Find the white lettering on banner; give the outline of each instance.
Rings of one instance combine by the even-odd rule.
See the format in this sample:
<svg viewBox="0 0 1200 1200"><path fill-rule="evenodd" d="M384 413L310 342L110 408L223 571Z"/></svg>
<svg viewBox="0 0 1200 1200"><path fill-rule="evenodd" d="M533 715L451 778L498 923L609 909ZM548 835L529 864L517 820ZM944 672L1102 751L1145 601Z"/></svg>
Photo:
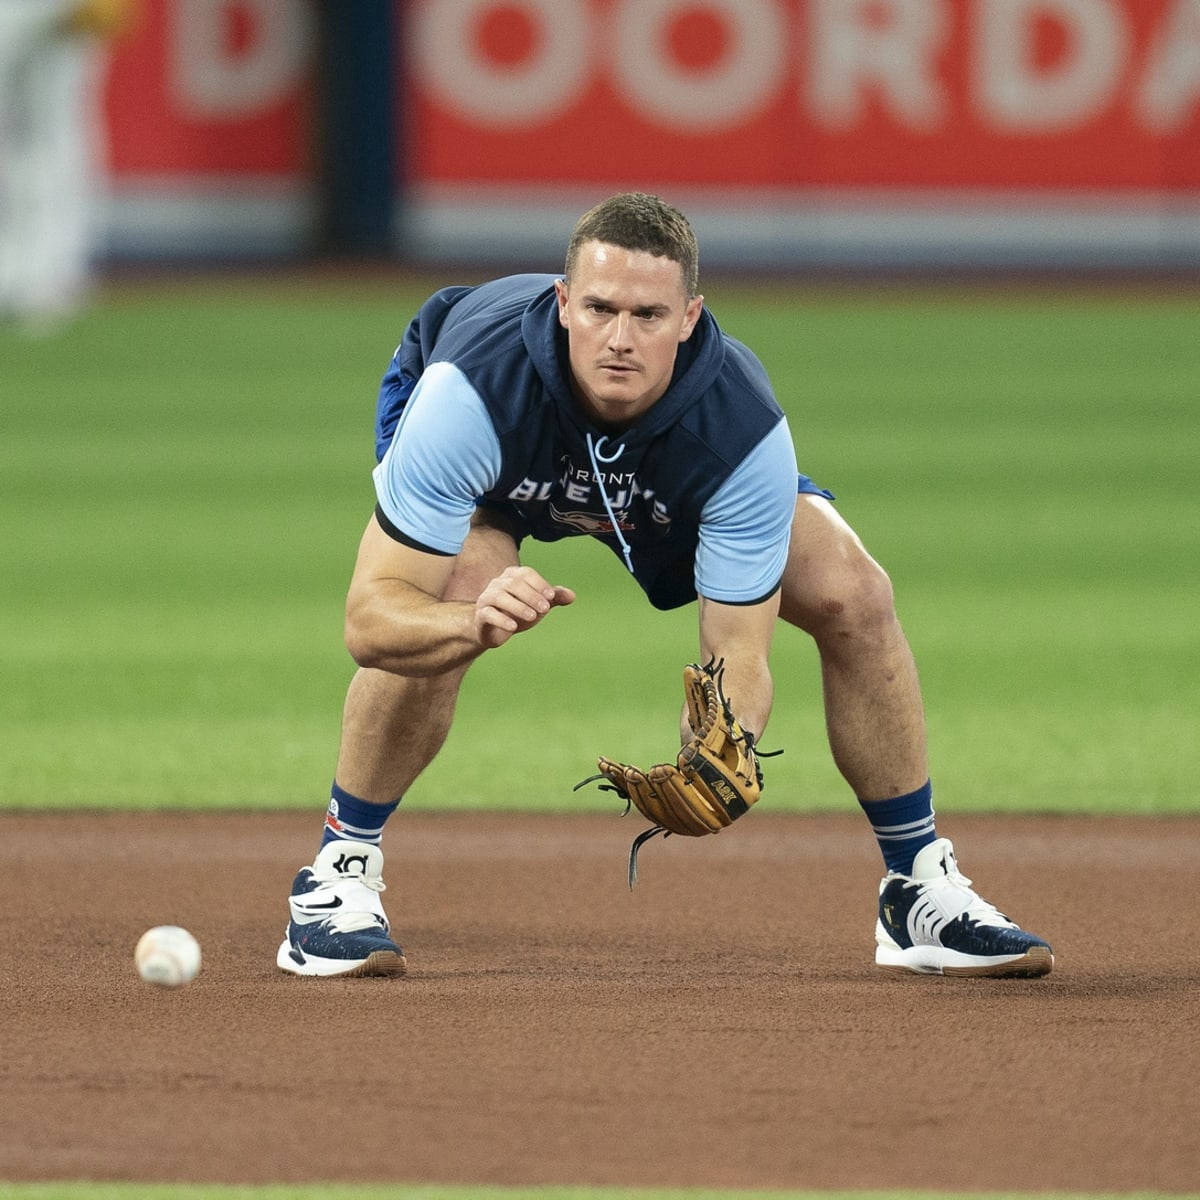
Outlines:
<svg viewBox="0 0 1200 1200"><path fill-rule="evenodd" d="M1003 135L1031 136L1070 132L1125 104L1148 132L1161 133L1192 126L1200 100L1200 0L1167 0L1144 48L1135 44L1131 15L1142 0L747 0L612 0L601 9L590 0L421 0L411 9L413 74L440 105L483 128L522 130L562 117L604 76L641 119L688 135L736 128L794 87L810 121L825 132L844 133L860 126L873 104L897 127L919 135L945 130L968 104L985 128ZM264 31L251 52L231 60L217 37L221 14L234 0L166 0L174 6L176 70L194 112L242 112L270 92L298 56L288 40L305 0L241 0ZM700 65L681 63L671 49L671 35L699 17L721 32L710 61ZM488 24L515 20L528 25L528 43L510 62L489 52ZM1039 60L1039 36L1047 25L1057 33L1062 49L1051 61ZM967 98L959 100L944 77L947 67L967 69ZM808 44L796 45L793 30L803 30Z"/></svg>
<svg viewBox="0 0 1200 1200"><path fill-rule="evenodd" d="M948 31L945 8L927 0L812 0L810 11L813 30L809 90L814 117L829 128L848 129L859 123L864 112L864 93L871 88L881 93L893 115L916 131L936 128L945 117L946 103L937 79L936 59Z"/></svg>
<svg viewBox="0 0 1200 1200"><path fill-rule="evenodd" d="M280 99L297 84L305 66L311 42L308 4L301 0L168 0L171 82L182 116L202 120L250 116ZM226 22L240 16L253 28L255 36L247 47L232 53L224 37Z"/></svg>
<svg viewBox="0 0 1200 1200"><path fill-rule="evenodd" d="M1188 121L1200 99L1200 0L1177 0L1152 46L1145 78L1137 94L1137 108L1148 128L1166 133L1182 128Z"/></svg>
<svg viewBox="0 0 1200 1200"><path fill-rule="evenodd" d="M693 132L710 131L742 123L769 101L783 81L787 65L787 32L784 9L774 0L711 0L701 6L693 0L637 0L617 7L613 71L622 91L636 100L645 114L660 123ZM698 70L687 69L663 52L671 21L701 9L714 15L726 32L726 51L713 66Z"/></svg>
<svg viewBox="0 0 1200 1200"><path fill-rule="evenodd" d="M1084 123L1105 109L1129 57L1129 35L1123 10L1111 0L981 0L975 47L978 104L988 123L1008 133L1037 133L1067 129ZM1054 66L1038 68L1033 57L1037 19L1050 19L1066 33L1068 49Z"/></svg>
<svg viewBox="0 0 1200 1200"><path fill-rule="evenodd" d="M563 112L590 81L588 0L508 0L499 7L494 0L428 0L416 6L413 23L415 66L425 86L447 104L482 125L503 127L547 120ZM517 9L526 15L537 32L535 53L526 61L510 65L491 61L483 51L476 34L489 12L500 8Z"/></svg>

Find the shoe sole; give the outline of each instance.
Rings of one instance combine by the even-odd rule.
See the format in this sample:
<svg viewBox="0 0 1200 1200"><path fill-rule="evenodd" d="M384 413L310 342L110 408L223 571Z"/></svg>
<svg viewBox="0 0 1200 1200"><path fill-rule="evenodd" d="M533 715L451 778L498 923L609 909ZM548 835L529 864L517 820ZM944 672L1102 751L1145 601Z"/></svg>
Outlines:
<svg viewBox="0 0 1200 1200"><path fill-rule="evenodd" d="M352 978L379 977L401 977L406 974L407 964L404 956L393 952L385 951L375 951L355 968L329 977Z"/></svg>
<svg viewBox="0 0 1200 1200"><path fill-rule="evenodd" d="M894 950L880 946L876 953L876 965L885 971L901 974L936 974L957 977L1016 978L1033 978L1045 976L1051 972L1054 961L1052 951L1047 947L1034 947L1019 957L1000 962L972 961L968 955L956 955L958 962L948 957L955 952L943 952L946 956L928 952L933 948L918 948L908 951Z"/></svg>
<svg viewBox="0 0 1200 1200"><path fill-rule="evenodd" d="M289 943L285 941L281 946L277 958L277 966L285 973L304 978L334 978L401 977L406 974L407 964L403 954L384 950L375 951L359 962L347 965L330 959L320 959L308 956L304 965L298 964L288 955Z"/></svg>

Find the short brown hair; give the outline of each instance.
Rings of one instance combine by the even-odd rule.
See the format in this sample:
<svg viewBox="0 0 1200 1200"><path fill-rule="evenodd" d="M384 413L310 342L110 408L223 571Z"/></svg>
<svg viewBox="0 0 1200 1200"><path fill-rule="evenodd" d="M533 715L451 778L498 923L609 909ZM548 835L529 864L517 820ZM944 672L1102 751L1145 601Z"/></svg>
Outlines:
<svg viewBox="0 0 1200 1200"><path fill-rule="evenodd" d="M683 214L654 195L638 192L616 194L592 208L579 219L569 241L564 274L568 285L582 244L594 240L632 250L645 252L677 262L680 266L688 298L698 295L698 247L694 232Z"/></svg>

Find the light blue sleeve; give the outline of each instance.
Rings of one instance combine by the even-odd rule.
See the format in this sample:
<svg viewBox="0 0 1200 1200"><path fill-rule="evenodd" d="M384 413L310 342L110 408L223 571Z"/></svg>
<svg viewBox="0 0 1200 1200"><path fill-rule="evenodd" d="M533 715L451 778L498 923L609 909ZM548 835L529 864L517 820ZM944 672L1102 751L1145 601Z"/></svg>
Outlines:
<svg viewBox="0 0 1200 1200"><path fill-rule="evenodd" d="M781 581L788 551L790 528L796 504L798 475L795 454L788 425L784 419L768 434L710 498L702 510L694 577L698 594L722 603L745 604L764 600Z"/></svg>
<svg viewBox="0 0 1200 1200"><path fill-rule="evenodd" d="M457 367L447 362L434 362L423 372L407 404L386 453L373 473L377 498L383 514L405 537L442 554L458 554L465 540L477 499L492 487L499 477L501 462L500 445L488 413L476 390Z"/></svg>

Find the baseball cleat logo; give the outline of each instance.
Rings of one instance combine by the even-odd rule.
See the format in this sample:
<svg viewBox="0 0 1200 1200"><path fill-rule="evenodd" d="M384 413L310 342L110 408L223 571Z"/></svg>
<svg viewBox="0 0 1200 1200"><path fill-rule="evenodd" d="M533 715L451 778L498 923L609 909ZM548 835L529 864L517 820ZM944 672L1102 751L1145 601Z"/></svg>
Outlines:
<svg viewBox="0 0 1200 1200"><path fill-rule="evenodd" d="M367 868L367 859L365 855L359 854L347 854L343 852L333 864L333 869L343 875L354 874L365 875Z"/></svg>

